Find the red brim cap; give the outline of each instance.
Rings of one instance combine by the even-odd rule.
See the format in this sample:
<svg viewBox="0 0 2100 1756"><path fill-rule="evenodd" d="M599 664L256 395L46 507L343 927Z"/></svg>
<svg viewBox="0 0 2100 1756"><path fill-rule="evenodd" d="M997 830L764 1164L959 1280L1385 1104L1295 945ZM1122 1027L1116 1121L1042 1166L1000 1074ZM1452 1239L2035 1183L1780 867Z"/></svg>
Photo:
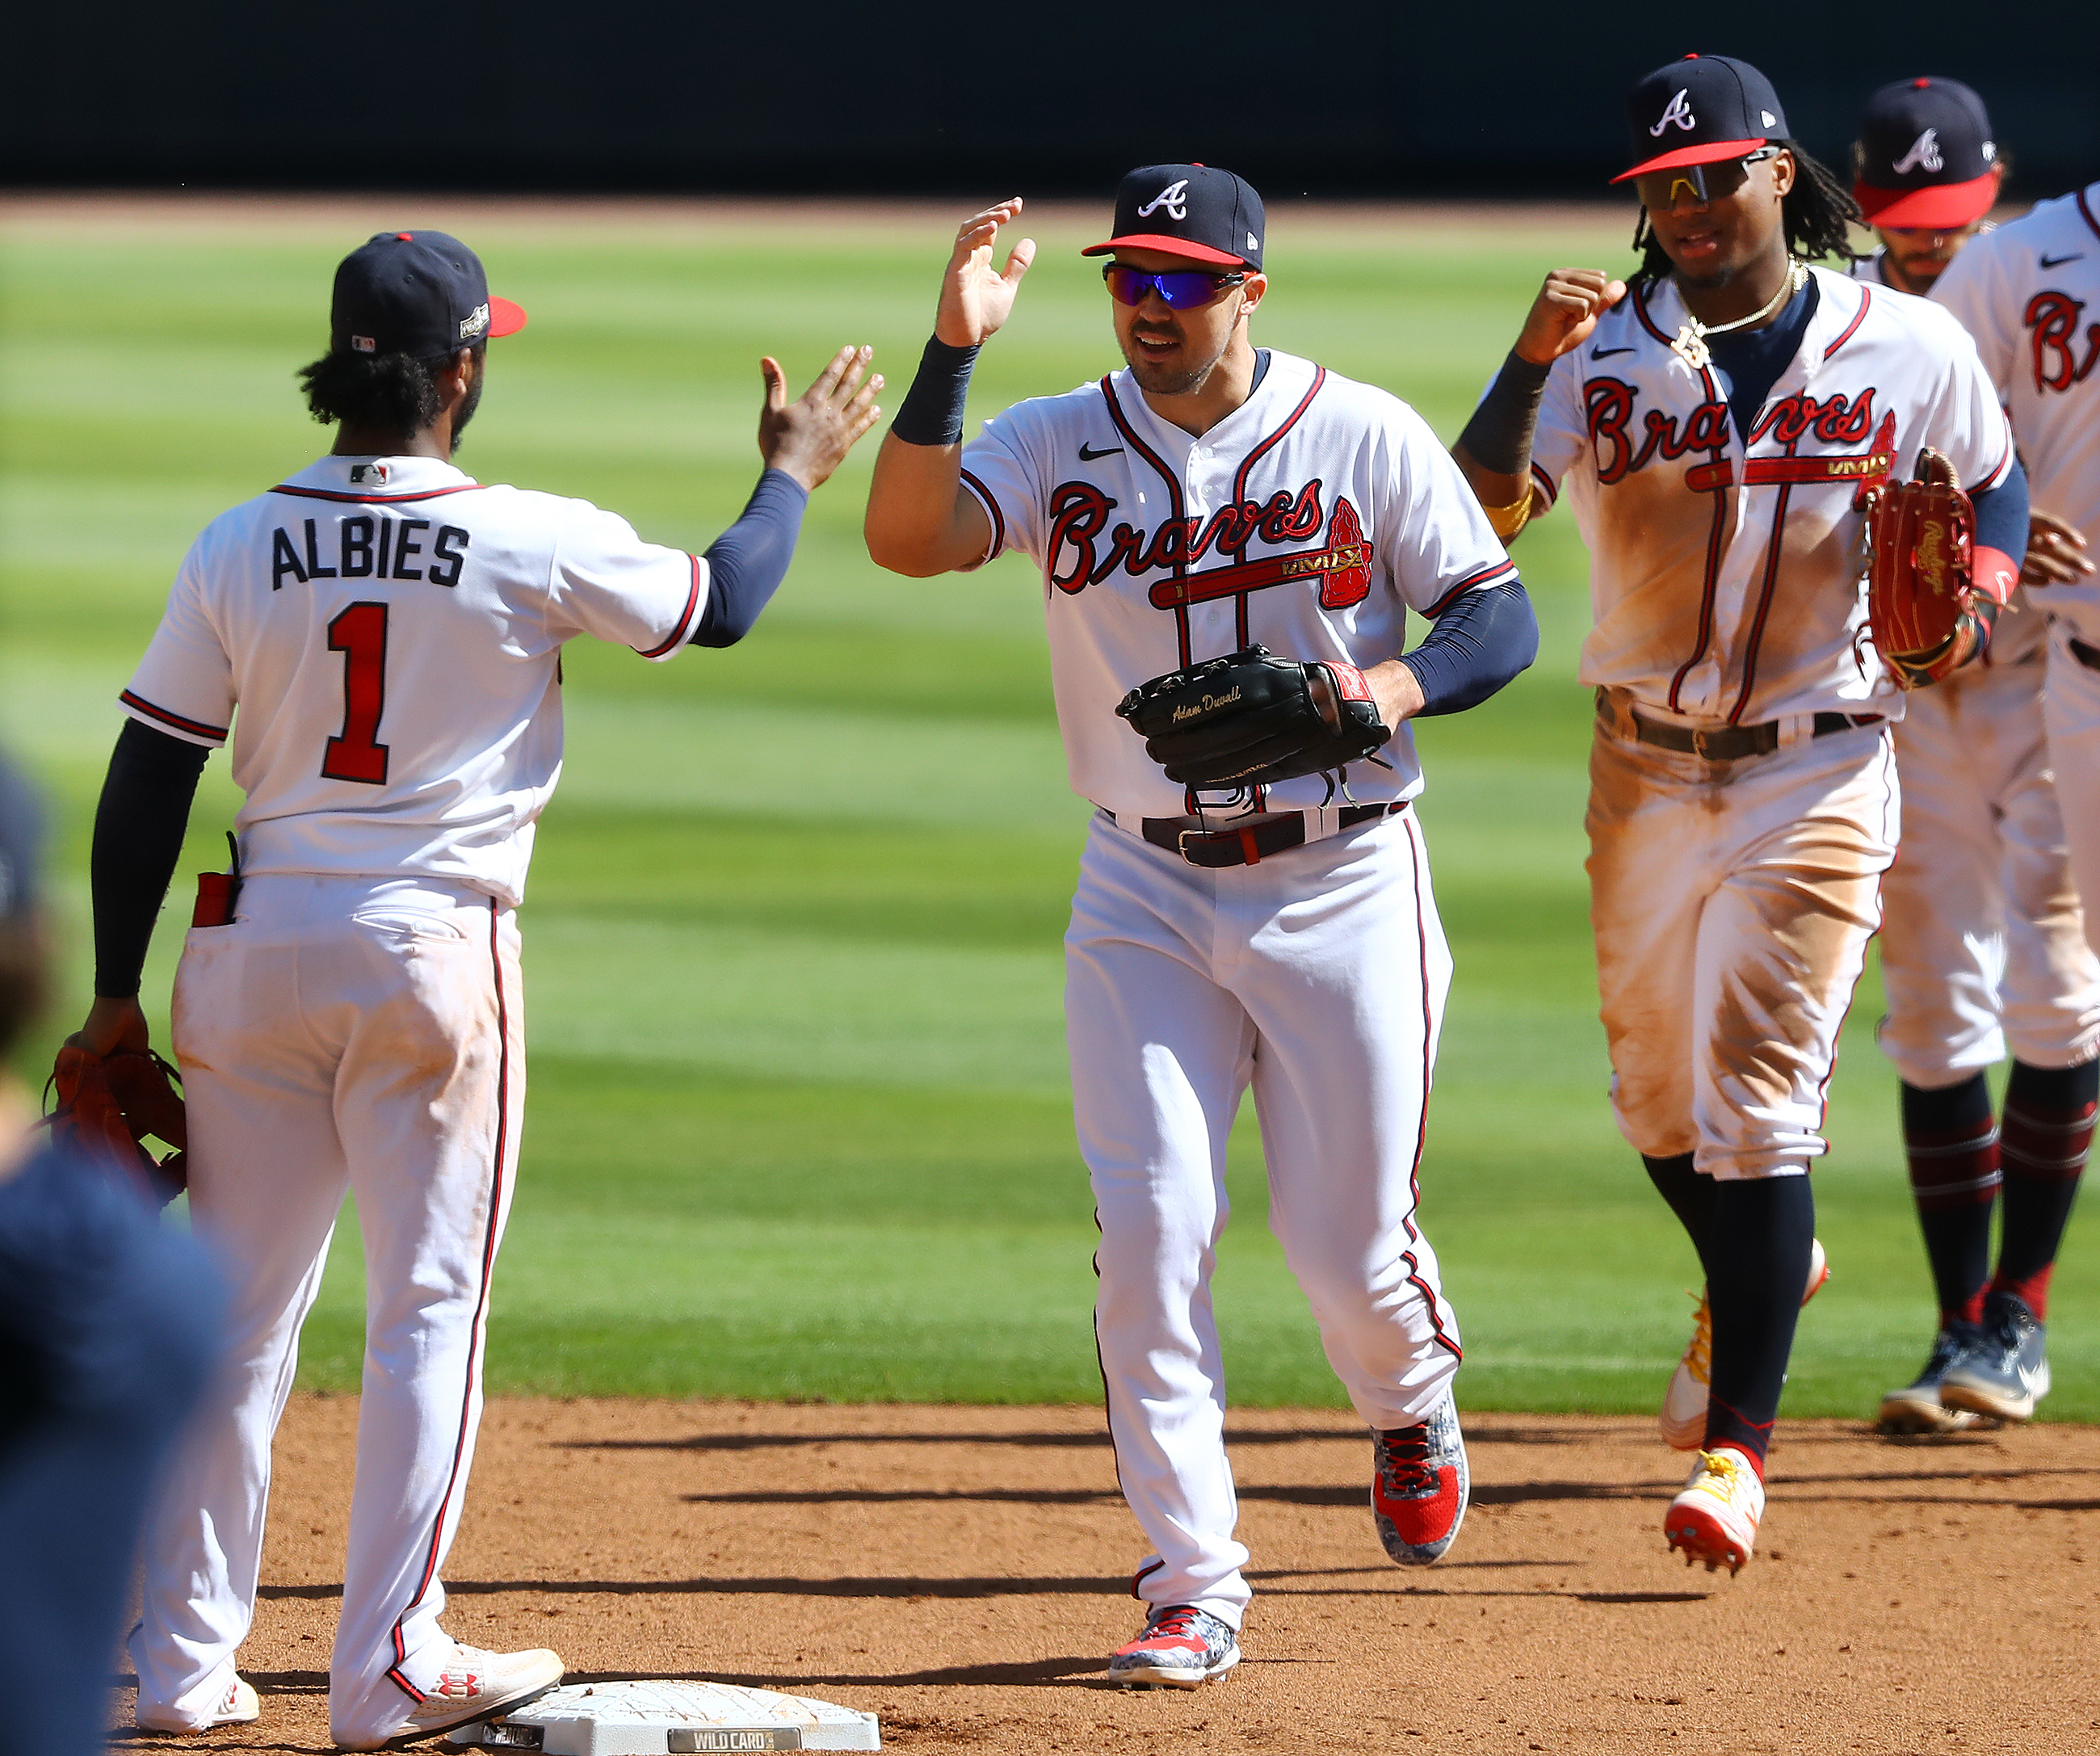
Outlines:
<svg viewBox="0 0 2100 1756"><path fill-rule="evenodd" d="M1878 188L1859 183L1853 192L1867 223L1873 227L1904 229L1951 229L1966 226L1987 214L1996 197L1998 179L1988 172L1980 177L1959 183L1933 185L1908 190Z"/></svg>
<svg viewBox="0 0 2100 1756"><path fill-rule="evenodd" d="M1611 179L1612 183L1624 183L1648 172L1743 158L1771 143L1760 138L1743 140L1716 142L1684 147L1640 162Z"/></svg>
<svg viewBox="0 0 2100 1756"><path fill-rule="evenodd" d="M513 302L492 295L489 299L490 322L488 336L501 337L516 333L526 326L528 318L523 307Z"/></svg>
<svg viewBox="0 0 2100 1756"><path fill-rule="evenodd" d="M1118 236L1083 249L1080 254L1088 257L1106 254L1118 248L1145 249L1212 265L1230 267L1246 267L1246 260L1178 236L1153 234L1137 234Z"/></svg>

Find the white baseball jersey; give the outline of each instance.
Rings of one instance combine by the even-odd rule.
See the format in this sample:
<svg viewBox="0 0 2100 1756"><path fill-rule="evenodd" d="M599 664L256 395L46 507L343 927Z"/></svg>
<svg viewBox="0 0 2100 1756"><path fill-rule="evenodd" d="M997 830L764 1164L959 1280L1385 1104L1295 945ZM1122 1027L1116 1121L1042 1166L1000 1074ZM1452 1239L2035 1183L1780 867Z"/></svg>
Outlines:
<svg viewBox="0 0 2100 1756"><path fill-rule="evenodd" d="M2029 214L1967 244L1939 278L1934 296L1966 326L2009 411L2024 456L2033 505L2066 518L2090 535L2100 532L2100 182L2082 191L2038 204ZM2047 587L2047 607L2073 624L2086 643L2100 642L2100 582L2089 576L2079 583Z"/></svg>
<svg viewBox="0 0 2100 1756"><path fill-rule="evenodd" d="M1123 817L1183 816L1194 802L1165 776L1113 708L1127 691L1156 675L1258 642L1282 655L1367 667L1401 655L1409 608L1433 617L1462 593L1515 580L1516 571L1447 452L1419 416L1394 396L1275 351L1246 403L1202 435L1193 436L1155 415L1126 369L1064 395L1025 401L988 421L964 451L964 481L982 501L994 527L989 556L1010 547L1030 554L1043 571L1056 698L1074 791ZM1374 762L1350 767L1350 794L1363 804L1414 797L1423 784L1409 727L1403 725ZM1317 774L1263 789L1257 809L1316 810L1330 790Z"/></svg>
<svg viewBox="0 0 2100 1756"><path fill-rule="evenodd" d="M685 644L701 617L709 575L704 558L642 541L625 521L584 501L476 482L447 462L421 457L364 459L330 456L213 521L179 568L162 620L121 702L129 714L159 730L208 747L232 740L233 777L246 796L237 820L245 871L250 875L424 876L468 885L514 906L523 898L535 821L553 792L562 761L558 653L566 640L586 633L665 660Z"/></svg>
<svg viewBox="0 0 2100 1756"><path fill-rule="evenodd" d="M1794 358L1778 377L1743 443L1727 406L1727 382L1718 363L1692 367L1671 346L1688 315L1674 282L1637 283L1583 345L1556 360L1547 382L1532 453L1534 483L1549 505L1566 488L1590 555L1594 627L1582 651L1581 680L1628 691L1648 717L1704 724L1754 724L1816 711L1901 714L1901 693L1886 677L1866 631L1859 489L1891 471L1908 479L1923 445L1946 454L1972 492L2002 481L2013 460L2010 434L1994 390L1961 326L1934 304L1814 268L1819 300Z"/></svg>

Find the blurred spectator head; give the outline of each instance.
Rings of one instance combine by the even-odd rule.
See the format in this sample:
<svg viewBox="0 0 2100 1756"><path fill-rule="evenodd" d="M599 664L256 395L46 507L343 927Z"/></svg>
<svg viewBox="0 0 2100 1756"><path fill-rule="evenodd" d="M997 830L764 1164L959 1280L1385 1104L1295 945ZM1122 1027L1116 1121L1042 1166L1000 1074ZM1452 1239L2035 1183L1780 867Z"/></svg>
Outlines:
<svg viewBox="0 0 2100 1756"><path fill-rule="evenodd" d="M40 907L43 815L40 800L27 779L4 756L0 756L0 1061L3 1061L40 1013L44 1003L48 976L48 951Z"/></svg>

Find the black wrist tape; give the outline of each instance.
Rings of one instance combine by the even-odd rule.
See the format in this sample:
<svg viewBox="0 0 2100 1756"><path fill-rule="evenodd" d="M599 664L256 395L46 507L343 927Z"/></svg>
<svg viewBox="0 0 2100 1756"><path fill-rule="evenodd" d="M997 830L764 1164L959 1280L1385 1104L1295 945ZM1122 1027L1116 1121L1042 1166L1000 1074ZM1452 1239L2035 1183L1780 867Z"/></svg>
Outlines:
<svg viewBox="0 0 2100 1756"><path fill-rule="evenodd" d="M1540 405L1551 368L1522 360L1512 349L1459 439L1471 457L1485 469L1499 474L1522 475L1527 469Z"/></svg>
<svg viewBox="0 0 2100 1756"><path fill-rule="evenodd" d="M934 338L928 342L915 379L893 421L891 431L898 439L915 445L944 447L957 443L962 437L968 382L980 346L954 347Z"/></svg>

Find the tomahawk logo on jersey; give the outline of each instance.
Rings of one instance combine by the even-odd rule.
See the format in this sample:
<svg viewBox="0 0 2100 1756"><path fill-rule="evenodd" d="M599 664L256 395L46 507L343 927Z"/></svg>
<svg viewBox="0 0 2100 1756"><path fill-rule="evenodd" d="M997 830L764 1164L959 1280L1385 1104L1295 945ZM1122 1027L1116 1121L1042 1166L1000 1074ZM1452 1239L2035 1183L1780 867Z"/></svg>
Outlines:
<svg viewBox="0 0 2100 1756"><path fill-rule="evenodd" d="M213 521L182 563L160 626L121 702L133 718L193 743L232 743L233 778L246 795L237 825L247 874L425 874L469 885L514 907L522 898L536 821L558 779L562 740L558 655L564 641L586 633L665 660L690 637L704 604L709 570L704 558L641 541L627 522L587 502L502 486L483 487L447 462L412 457L379 465L332 456Z"/></svg>
<svg viewBox="0 0 2100 1756"><path fill-rule="evenodd" d="M2100 530L2100 182L2076 193L2037 204L2029 214L1969 243L1941 277L1935 295L1968 329L2005 402L2026 457L2033 505L2060 515L2090 535ZM2045 593L2047 610L2075 625L2085 642L2100 645L2100 581L2089 575L2076 583L2050 585Z"/></svg>
<svg viewBox="0 0 2100 1756"><path fill-rule="evenodd" d="M1748 725L1818 711L1901 713L1900 696L1872 651L1865 626L1860 509L1862 491L1890 476L1908 479L1925 444L1948 457L1971 493L1998 484L2014 461L2010 434L1991 384L1961 327L1935 306L1814 268L1819 298L1801 343L1743 439L1728 408L1729 382L1718 363L1690 364L1675 342L1688 316L1674 282L1639 283L1599 319L1590 340L1554 362L1531 453L1534 485L1548 504L1566 488L1590 554L1595 627L1582 647L1581 681L1629 690L1649 716Z"/></svg>
<svg viewBox="0 0 2100 1756"><path fill-rule="evenodd" d="M965 449L964 480L983 503L994 527L990 555L1010 547L1028 554L1043 571L1055 688L1074 791L1122 816L1166 818L1188 813L1192 803L1101 705L1154 676L1258 642L1290 657L1370 667L1403 651L1410 608L1433 619L1463 593L1513 582L1516 571L1445 449L1418 414L1396 399L1295 357L1276 352L1248 402L1198 437L1154 415L1125 369L1065 395L1023 402L989 421ZM1403 724L1374 763L1348 770L1350 796L1364 804L1413 797L1422 787L1410 729ZM1311 810L1339 801L1326 780L1314 774L1264 790L1259 809ZM1243 796L1205 796L1206 810L1250 806Z"/></svg>

